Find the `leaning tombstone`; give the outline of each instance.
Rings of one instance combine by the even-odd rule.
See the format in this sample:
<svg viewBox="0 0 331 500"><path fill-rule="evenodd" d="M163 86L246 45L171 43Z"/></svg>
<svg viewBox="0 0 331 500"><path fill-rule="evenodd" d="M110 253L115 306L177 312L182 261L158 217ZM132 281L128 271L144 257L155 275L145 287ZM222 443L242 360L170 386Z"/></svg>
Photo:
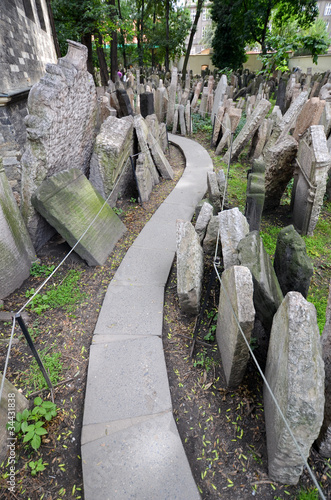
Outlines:
<svg viewBox="0 0 331 500"><path fill-rule="evenodd" d="M88 230L79 243L75 248L75 252L91 266L103 265L118 240L126 230L125 226L88 180L83 173L76 169L72 169L67 171L63 171L50 177L44 181L37 190L32 199L33 206L68 243L72 248L88 228Z"/></svg>
<svg viewBox="0 0 331 500"><path fill-rule="evenodd" d="M307 101L303 107L297 119L296 125L293 133L293 137L297 140L302 136L311 125L318 125L320 121L325 105L325 101L321 100L317 97L313 97Z"/></svg>
<svg viewBox="0 0 331 500"><path fill-rule="evenodd" d="M313 273L313 266L311 261L307 255L305 242L295 230L293 224L282 229L278 234L274 262L274 268L282 291L284 296L290 291L295 291L300 292L306 299L311 279Z"/></svg>
<svg viewBox="0 0 331 500"><path fill-rule="evenodd" d="M2 160L0 157L0 244L1 248L0 271L0 300L5 298L22 285L25 279L29 278L31 265L36 259L35 252L29 235L16 202L2 165Z"/></svg>
<svg viewBox="0 0 331 500"><path fill-rule="evenodd" d="M227 386L231 388L235 388L239 386L243 379L249 359L249 349L247 343L249 344L251 339L251 335L254 325L255 311L253 301L253 282L251 272L247 267L241 266L231 266L222 273L221 282L216 333L216 338L221 357Z"/></svg>
<svg viewBox="0 0 331 500"><path fill-rule="evenodd" d="M177 260L177 290L180 306L183 312L191 314L197 315L199 311L201 295L203 271L203 251L200 244L199 238L193 226L189 221L177 220L176 248Z"/></svg>
<svg viewBox="0 0 331 500"><path fill-rule="evenodd" d="M215 255L216 247L218 245L219 227L219 215L211 216L208 224L205 236L203 242L203 250L205 254L210 255ZM220 251L220 246L218 246L218 254Z"/></svg>
<svg viewBox="0 0 331 500"><path fill-rule="evenodd" d="M263 161L256 159L253 164L252 171L248 175L247 182L246 197L245 216L249 225L249 230L252 231L256 230L259 231L260 227L265 197L265 166Z"/></svg>
<svg viewBox="0 0 331 500"><path fill-rule="evenodd" d="M221 207L221 203L220 192L218 187L217 176L215 172L207 172L207 177L208 195L211 202L214 208L214 212L216 215L219 211Z"/></svg>
<svg viewBox="0 0 331 500"><path fill-rule="evenodd" d="M155 111L154 110L154 94L151 92L146 92L141 94L140 95L140 112L144 119L145 118L149 115L153 115Z"/></svg>
<svg viewBox="0 0 331 500"><path fill-rule="evenodd" d="M268 389L264 385L264 410L265 414L269 478L283 484L296 485L303 471L304 463L302 456L307 460L312 444L319 434L323 419L324 403L324 367L322 357L319 330L318 330L315 307L304 299L299 292L288 292L274 318L270 338L265 376L271 390L282 412L286 419L300 450L300 454L287 429L277 407Z"/></svg>
<svg viewBox="0 0 331 500"><path fill-rule="evenodd" d="M265 251L262 239L257 231L252 231L239 242L237 247L239 264L248 267L252 273L254 285L254 303L257 315L260 320L267 331L270 331L274 315L283 299L283 295L269 256Z"/></svg>
<svg viewBox="0 0 331 500"><path fill-rule="evenodd" d="M323 457L330 458L331 456L331 282L330 280L329 289L329 293L326 314L326 321L321 339L322 351L322 356L325 368L325 398L324 417L322 427L316 443L319 452Z"/></svg>
<svg viewBox="0 0 331 500"><path fill-rule="evenodd" d="M134 114L132 108L131 104L130 99L125 89L118 89L116 90L116 94L118 101L120 110L119 111L119 116L120 118Z"/></svg>
<svg viewBox="0 0 331 500"><path fill-rule="evenodd" d="M236 207L232 209L223 211L219 213L219 228L222 250L224 270L233 265L240 265L238 253L238 244L249 232L249 228L248 223L244 215Z"/></svg>
<svg viewBox="0 0 331 500"><path fill-rule="evenodd" d="M140 152L143 152L145 154L148 167L152 175L154 185L159 184L159 176L157 171L149 149L147 139L149 131L144 119L143 119L141 115L134 115L134 129L135 129L138 141Z"/></svg>
<svg viewBox="0 0 331 500"><path fill-rule="evenodd" d="M148 161L145 153L140 153L137 158L136 164L136 168L135 173L139 191L140 197L142 202L147 202L153 189L154 184L151 172L148 166Z"/></svg>
<svg viewBox="0 0 331 500"><path fill-rule="evenodd" d="M217 112L220 106L223 101L224 95L226 94L227 84L227 79L226 75L223 74L220 79L217 86L214 98L212 111L211 116L211 121L213 124L215 114L217 114Z"/></svg>
<svg viewBox="0 0 331 500"><path fill-rule="evenodd" d="M200 242L202 242L204 238L209 222L213 214L213 207L210 203L206 202L204 202L202 206L195 225L195 230L197 233L199 237Z"/></svg>

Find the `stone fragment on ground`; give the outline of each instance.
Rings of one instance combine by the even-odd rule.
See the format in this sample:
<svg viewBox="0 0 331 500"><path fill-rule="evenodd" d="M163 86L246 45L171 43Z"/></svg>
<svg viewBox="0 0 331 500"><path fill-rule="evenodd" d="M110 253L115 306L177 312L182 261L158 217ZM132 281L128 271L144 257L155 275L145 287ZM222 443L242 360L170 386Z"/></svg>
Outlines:
<svg viewBox="0 0 331 500"><path fill-rule="evenodd" d="M91 224L91 226L75 248L75 252L91 266L102 265L110 254L116 243L126 230L125 226L88 180L83 173L76 169L71 169L51 176L42 183L34 195L32 201L34 207L63 238L73 247Z"/></svg>
<svg viewBox="0 0 331 500"><path fill-rule="evenodd" d="M29 278L31 263L36 260L35 252L29 235L2 165L2 158L0 158L0 242L1 248L0 271L0 299L3 299L9 295L15 290L21 286L25 279Z"/></svg>
<svg viewBox="0 0 331 500"><path fill-rule="evenodd" d="M319 433L323 419L324 403L324 368L321 352L320 337L317 323L315 306L304 299L299 292L288 292L274 318L270 339L265 376L268 383L291 429L303 456L307 459L312 445ZM268 470L270 479L285 484L296 485L304 468L304 463L286 427L266 386L264 386L264 409L265 415L268 458Z"/></svg>
<svg viewBox="0 0 331 500"><path fill-rule="evenodd" d="M219 228L223 259L224 270L233 265L241 265L238 256L238 244L249 232L249 226L245 216L241 213L237 207L232 209L223 211L219 213Z"/></svg>
<svg viewBox="0 0 331 500"><path fill-rule="evenodd" d="M218 215L216 216L211 216L210 220L208 224L205 236L203 242L203 250L205 254L210 255L214 255L215 253L219 231L219 217ZM220 250L220 245L219 247L219 252Z"/></svg>
<svg viewBox="0 0 331 500"><path fill-rule="evenodd" d="M311 260L307 255L305 242L302 237L298 234L293 225L291 225L282 229L278 234L274 260L274 268L284 297L290 291L295 291L300 292L306 299L311 279L313 273L313 266Z"/></svg>
<svg viewBox="0 0 331 500"><path fill-rule="evenodd" d="M210 203L206 202L204 202L202 206L198 217L195 226L195 230L197 233L199 237L200 242L202 242L205 236L208 224L213 214L213 207Z"/></svg>
<svg viewBox="0 0 331 500"><path fill-rule="evenodd" d="M222 283L220 289L220 295L216 336L218 347L221 355L223 368L226 380L227 386L231 388L235 388L239 386L244 376L249 358L249 349L242 334L250 344L251 334L254 326L255 312L253 301L253 283L251 273L247 267L241 266L231 266L223 272L221 277ZM234 313L239 321L240 329L234 317Z"/></svg>
<svg viewBox="0 0 331 500"><path fill-rule="evenodd" d="M181 309L188 314L198 315L200 304L203 270L203 251L200 244L199 238L193 226L189 221L177 220L176 246L177 262L177 290Z"/></svg>
<svg viewBox="0 0 331 500"><path fill-rule="evenodd" d="M248 267L252 273L254 285L254 304L258 317L266 329L270 331L274 315L283 300L283 295L269 256L265 251L262 239L257 231L252 231L239 242L238 247L238 258L240 265Z"/></svg>

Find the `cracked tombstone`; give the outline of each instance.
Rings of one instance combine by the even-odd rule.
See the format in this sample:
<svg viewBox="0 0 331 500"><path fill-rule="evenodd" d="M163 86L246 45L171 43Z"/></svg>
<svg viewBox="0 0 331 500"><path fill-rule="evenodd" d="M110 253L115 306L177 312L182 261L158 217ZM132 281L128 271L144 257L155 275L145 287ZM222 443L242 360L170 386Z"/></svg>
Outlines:
<svg viewBox="0 0 331 500"><path fill-rule="evenodd" d="M308 459L311 446L319 434L323 419L324 403L324 367L321 352L320 338L314 305L306 301L299 292L288 292L275 315L271 331L265 376L283 414L286 418L303 456ZM268 459L268 470L270 479L285 484L296 485L303 471L304 463L292 439L266 386L264 386L264 402Z"/></svg>
<svg viewBox="0 0 331 500"><path fill-rule="evenodd" d="M223 211L219 213L219 227L222 250L224 269L234 265L240 265L238 253L238 244L249 232L249 226L245 216L241 213L237 207L232 209Z"/></svg>
<svg viewBox="0 0 331 500"><path fill-rule="evenodd" d="M270 259L264 248L262 239L257 231L252 231L239 241L237 249L238 255L238 260L240 264L249 268L253 276L254 288L254 304L256 311L258 317L267 331L270 331L274 315L283 299L283 295Z"/></svg>
<svg viewBox="0 0 331 500"><path fill-rule="evenodd" d="M193 226L189 221L177 220L176 244L177 264L177 290L180 306L183 312L190 314L197 315L199 311L201 294L203 271L203 251L200 244L199 238Z"/></svg>
<svg viewBox="0 0 331 500"><path fill-rule="evenodd" d="M227 386L231 388L235 388L239 386L245 374L250 355L248 347L243 336L243 333L249 345L254 324L255 312L253 302L253 284L251 272L247 267L234 265L222 272L218 313L216 333L217 344L221 355L223 368L226 380ZM234 313L238 319L239 327L234 317Z"/></svg>
<svg viewBox="0 0 331 500"><path fill-rule="evenodd" d="M293 224L282 229L279 233L277 239L274 261L274 268L282 291L284 296L290 291L299 291L306 299L311 279L313 273L313 266L311 261L307 255L305 242L296 231Z"/></svg>
<svg viewBox="0 0 331 500"><path fill-rule="evenodd" d="M75 252L91 266L103 265L118 240L126 230L125 226L88 180L82 172L77 169L73 169L55 174L44 181L37 190L32 198L32 202L35 208L64 239L73 247L89 227L89 229L75 248Z"/></svg>

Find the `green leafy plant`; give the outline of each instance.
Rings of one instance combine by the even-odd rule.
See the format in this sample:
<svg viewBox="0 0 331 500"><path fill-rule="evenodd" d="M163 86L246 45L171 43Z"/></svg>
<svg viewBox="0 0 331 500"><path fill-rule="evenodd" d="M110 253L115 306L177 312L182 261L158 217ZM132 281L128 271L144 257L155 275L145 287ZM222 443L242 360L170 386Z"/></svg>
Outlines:
<svg viewBox="0 0 331 500"><path fill-rule="evenodd" d="M36 262L37 263L33 263L30 269L30 275L36 277L44 276L48 276L52 273L55 268L55 265L53 265L49 266L40 264Z"/></svg>
<svg viewBox="0 0 331 500"><path fill-rule="evenodd" d="M132 197L130 199L130 203L134 204L138 202L137 201L136 198Z"/></svg>
<svg viewBox="0 0 331 500"><path fill-rule="evenodd" d="M38 472L42 472L46 468L45 466L49 464L45 462L43 464L42 459L43 458L40 458L36 461L31 461L29 462L29 466L31 470L31 474L32 476L36 476Z"/></svg>
<svg viewBox="0 0 331 500"><path fill-rule="evenodd" d="M296 500L318 500L319 497L317 488L311 489L307 489L307 490L302 488L299 492L297 496L296 495Z"/></svg>
<svg viewBox="0 0 331 500"><path fill-rule="evenodd" d="M215 360L207 355L207 351L204 349L205 350L198 352L193 363L193 366L198 368L202 368L209 372L215 364Z"/></svg>
<svg viewBox="0 0 331 500"><path fill-rule="evenodd" d="M47 431L44 427L45 423L53 418L57 414L56 405L49 401L43 401L40 397L34 398L34 407L32 410L26 409L22 412L16 414L16 419L14 423L14 429L19 438L23 438L23 443L27 443L35 450L39 449L41 442L41 436L47 434Z"/></svg>
<svg viewBox="0 0 331 500"><path fill-rule="evenodd" d="M62 307L68 310L72 309L72 306L83 299L86 295L80 292L78 285L82 272L74 269L71 269L62 281L56 287L55 285L46 292L36 295L29 305L31 310L39 315L49 308L53 308ZM32 288L26 291L26 297L29 298L33 296L35 292L35 288Z"/></svg>
<svg viewBox="0 0 331 500"><path fill-rule="evenodd" d="M119 216L123 213L123 209L117 207L113 207L112 209L115 214Z"/></svg>
<svg viewBox="0 0 331 500"><path fill-rule="evenodd" d="M192 115L192 131L194 135L198 132L205 131L203 132L211 133L213 128L209 115L205 118L204 118L199 114L195 113L193 114Z"/></svg>

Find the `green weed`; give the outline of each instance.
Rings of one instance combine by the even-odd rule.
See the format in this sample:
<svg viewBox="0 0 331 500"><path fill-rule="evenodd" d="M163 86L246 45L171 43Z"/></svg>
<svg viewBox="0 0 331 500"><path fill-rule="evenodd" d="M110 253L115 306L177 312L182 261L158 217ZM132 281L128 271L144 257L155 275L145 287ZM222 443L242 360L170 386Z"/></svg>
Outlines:
<svg viewBox="0 0 331 500"><path fill-rule="evenodd" d="M61 356L61 352L47 353L45 352L50 349L46 347L46 348L39 353L46 370L53 385L59 381L62 370L63 363L60 360ZM42 388L47 387L46 382L42 373L38 365L35 359L31 362L30 368L30 372L25 381L27 387L34 387L33 391L44 389ZM33 392L32 389L29 393Z"/></svg>
<svg viewBox="0 0 331 500"><path fill-rule="evenodd" d="M42 471L45 470L45 466L49 464L44 462L42 462L42 458L40 458L36 461L31 461L29 462L29 466L31 470L31 476L36 476L37 473Z"/></svg>
<svg viewBox="0 0 331 500"><path fill-rule="evenodd" d="M30 269L30 275L34 277L48 276L52 273L55 268L55 265L48 266L37 263L33 263Z"/></svg>
<svg viewBox="0 0 331 500"><path fill-rule="evenodd" d="M264 230L259 233L261 237L266 251L269 255L273 256L275 253L277 238L279 233L282 228L280 227L273 226L269 225L265 225Z"/></svg>
<svg viewBox="0 0 331 500"><path fill-rule="evenodd" d="M313 488L315 489L301 489L296 497L295 496L296 500L318 500L319 497L317 488Z"/></svg>
<svg viewBox="0 0 331 500"><path fill-rule="evenodd" d="M208 116L204 118L199 114L196 113L192 114L192 131L194 135L198 132L202 132L202 131L210 133L212 132L213 127L209 116Z"/></svg>

